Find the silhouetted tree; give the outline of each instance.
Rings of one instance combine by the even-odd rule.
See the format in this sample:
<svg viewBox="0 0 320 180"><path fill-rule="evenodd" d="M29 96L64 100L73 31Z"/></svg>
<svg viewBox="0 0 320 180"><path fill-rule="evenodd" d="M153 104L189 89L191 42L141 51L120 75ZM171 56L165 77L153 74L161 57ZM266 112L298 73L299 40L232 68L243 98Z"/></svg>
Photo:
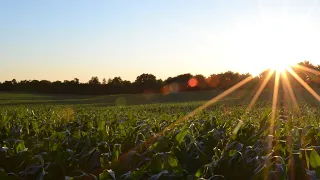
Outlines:
<svg viewBox="0 0 320 180"><path fill-rule="evenodd" d="M103 78L102 83L103 85L107 84L107 82L105 78Z"/></svg>
<svg viewBox="0 0 320 180"><path fill-rule="evenodd" d="M80 83L78 78L75 78L72 80L72 84L80 84Z"/></svg>
<svg viewBox="0 0 320 180"><path fill-rule="evenodd" d="M142 74L136 78L135 82L137 89L141 90L139 91L144 91L148 90L155 91L159 88L158 82L156 78L157 77L151 74Z"/></svg>
<svg viewBox="0 0 320 180"><path fill-rule="evenodd" d="M179 87L179 91L184 91L188 90L188 83L189 81L193 76L189 73L185 74L182 74L172 78L172 77L167 78L164 82L164 84L168 85L173 84L177 85Z"/></svg>
<svg viewBox="0 0 320 180"><path fill-rule="evenodd" d="M108 84L117 85L121 85L123 81L121 78L122 77L114 77L113 79L109 79L108 82Z"/></svg>
<svg viewBox="0 0 320 180"><path fill-rule="evenodd" d="M229 71L222 73L218 74L219 78L219 86L217 86L223 89L227 89L239 82L240 82L240 75L239 73L235 73L231 71Z"/></svg>
<svg viewBox="0 0 320 180"><path fill-rule="evenodd" d="M97 76L94 76L96 77L93 77L89 80L88 84L91 84L96 85L100 84L99 80Z"/></svg>
<svg viewBox="0 0 320 180"><path fill-rule="evenodd" d="M108 79L108 81L104 78L101 85L97 76L92 77L87 83L80 83L79 79L75 78L72 80L56 81L52 82L47 80L22 80L18 82L14 79L0 83L0 91L14 91L25 92L48 93L61 93L84 94L113 94L130 93L153 92L159 92L162 88L177 89L173 92L178 92L192 90L197 90L214 89L218 88L223 89L227 89L248 77L251 74L241 74L231 71L221 73L213 74L206 78L202 75L191 75L190 73L178 75L174 77L169 77L164 81L157 79L155 75L145 73L138 76L134 82L124 80L120 77L115 77L112 79ZM311 86L320 86L320 74L316 74L309 72L297 67L292 67L293 70L306 82ZM257 89L268 75L269 71L265 71L241 88ZM305 61L298 64L316 71L320 71L320 65L313 65L309 61ZM292 86L299 89L303 87L288 73L288 78ZM275 75L274 73L266 87L267 88L273 88L274 84ZM188 86L188 81L192 78L196 79L196 86L194 87Z"/></svg>
<svg viewBox="0 0 320 180"><path fill-rule="evenodd" d="M194 76L194 77L197 81L197 86L196 84L197 89L201 90L202 88L202 90L207 88L208 86L206 79L203 75L199 74L197 75Z"/></svg>
<svg viewBox="0 0 320 180"><path fill-rule="evenodd" d="M17 83L16 79L14 79L10 82L12 82L12 85L16 85Z"/></svg>

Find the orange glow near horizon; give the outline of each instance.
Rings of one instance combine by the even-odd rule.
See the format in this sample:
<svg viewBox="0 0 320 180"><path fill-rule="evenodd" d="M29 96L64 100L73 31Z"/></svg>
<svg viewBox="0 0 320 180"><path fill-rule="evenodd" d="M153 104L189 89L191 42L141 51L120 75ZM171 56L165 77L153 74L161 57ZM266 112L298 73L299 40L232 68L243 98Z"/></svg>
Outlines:
<svg viewBox="0 0 320 180"><path fill-rule="evenodd" d="M288 72L301 84L320 102L320 96L305 82L289 67L282 69L277 69L273 68L268 70L270 70L267 76L263 81L247 108L245 112L249 112L252 108L274 73L275 73L275 81L273 89L272 105L272 109L271 116L269 120L270 124L269 134L267 142L268 144L268 149L271 153L272 148L272 144L274 132L274 126L276 119L277 110L279 93L279 83L281 78L283 84L283 88L289 92L289 96L293 103L295 107L299 107L289 79L287 73ZM201 111L207 108L218 101L222 99L233 92L241 87L253 79L253 76L250 76L236 84L222 93L213 98L201 106L197 108L183 117L177 120L169 125L160 132L159 132L154 136L146 140L144 144L140 144L134 147L127 152L133 151L138 149L142 146L149 146L157 140L157 137L162 136L169 131L173 130L175 128L185 121L194 116ZM120 160L125 159L128 153L124 153L120 158ZM302 68L301 69L308 71L308 69ZM239 127L242 125L238 123Z"/></svg>
<svg viewBox="0 0 320 180"><path fill-rule="evenodd" d="M300 84L304 86L306 90L310 92L310 94L314 96L318 101L320 101L320 97L307 83L290 68L287 69L287 70Z"/></svg>
<svg viewBox="0 0 320 180"><path fill-rule="evenodd" d="M248 77L230 88L225 91L217 96L213 98L201 106L197 108L182 118L178 120L174 123L170 125L166 128L165 129L161 134L166 132L166 131L171 129L175 126L184 121L188 119L204 109L205 109L214 103L222 99L223 98L236 90L254 78L251 76Z"/></svg>
<svg viewBox="0 0 320 180"><path fill-rule="evenodd" d="M315 70L307 67L303 66L297 64L297 65L294 66L300 69L314 74L319 75L320 75L320 71Z"/></svg>
<svg viewBox="0 0 320 180"><path fill-rule="evenodd" d="M188 82L188 86L192 87L196 87L198 84L198 82L196 78L191 78Z"/></svg>
<svg viewBox="0 0 320 180"><path fill-rule="evenodd" d="M155 136L148 139L145 143L146 144L141 144L137 146L136 146L127 152L138 150L142 145L148 144L151 144L155 140L157 136L162 136L167 132L171 130L177 126L181 123L188 119L192 117L201 111L205 109L216 102L220 100L226 96L233 92L253 79L253 78L254 77L250 76L246 78L233 86L217 96L213 98L201 106L200 106L188 114L181 118L177 120L168 126L163 130L155 135ZM125 159L125 156L128 154L126 153L121 156L120 159Z"/></svg>

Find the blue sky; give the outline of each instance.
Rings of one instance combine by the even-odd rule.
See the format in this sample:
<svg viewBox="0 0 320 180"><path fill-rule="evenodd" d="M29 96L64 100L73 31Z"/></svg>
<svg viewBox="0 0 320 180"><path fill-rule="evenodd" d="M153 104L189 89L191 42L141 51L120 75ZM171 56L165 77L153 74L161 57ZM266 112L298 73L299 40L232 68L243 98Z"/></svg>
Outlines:
<svg viewBox="0 0 320 180"><path fill-rule="evenodd" d="M320 63L316 47L319 47L320 38L318 36L320 19L319 4L317 0L290 1L286 0L250 0L246 1L234 0L169 0L141 1L105 0L95 1L73 0L64 1L60 0L1 1L0 12L0 81L14 79L39 79L57 80L72 79L76 77L85 82L92 76L97 76L101 79L120 76L124 79L133 80L142 73L152 73L158 77L163 79L183 73L187 73L208 75L229 70L255 73L265 67L283 60L290 62L307 59L314 63Z"/></svg>

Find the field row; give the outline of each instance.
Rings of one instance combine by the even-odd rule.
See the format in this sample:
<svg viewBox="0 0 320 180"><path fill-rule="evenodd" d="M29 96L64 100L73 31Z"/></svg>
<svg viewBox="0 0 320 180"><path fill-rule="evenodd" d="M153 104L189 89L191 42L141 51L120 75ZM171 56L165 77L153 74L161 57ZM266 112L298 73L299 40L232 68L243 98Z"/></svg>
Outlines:
<svg viewBox="0 0 320 180"><path fill-rule="evenodd" d="M219 103L187 119L183 118L202 103L188 103L144 105L122 107L90 108L59 106L5 107L0 109L0 179L138 179L195 179L199 178L210 179L264 179L268 177L272 179L292 179L319 178L320 158L318 154L320 142L319 124L320 114L319 108L311 107L307 104L300 104L300 110L290 110L283 107L278 108L275 120L272 124L270 102L261 102L249 113L245 113L247 105L237 105L229 106Z"/></svg>

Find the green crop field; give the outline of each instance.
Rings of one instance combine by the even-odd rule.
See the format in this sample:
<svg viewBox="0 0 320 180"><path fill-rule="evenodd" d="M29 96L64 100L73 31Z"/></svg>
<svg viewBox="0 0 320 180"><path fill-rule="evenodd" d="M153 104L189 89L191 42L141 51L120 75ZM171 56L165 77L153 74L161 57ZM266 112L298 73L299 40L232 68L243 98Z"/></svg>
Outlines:
<svg viewBox="0 0 320 180"><path fill-rule="evenodd" d="M63 179L214 179L313 179L320 178L320 107L318 102L304 95L299 99L299 108L292 108L292 104L280 99L272 122L272 100L259 100L250 112L246 111L252 95L250 92L235 93L203 110L198 112L192 116L186 116L219 92L204 92L182 93L178 96L165 97L160 95L149 97L145 95L87 96L80 97L21 94L0 93L0 179L46 179L50 180ZM270 92L264 92L265 99L270 99ZM198 100L193 103L189 100ZM183 102L187 97L189 101Z"/></svg>
<svg viewBox="0 0 320 180"><path fill-rule="evenodd" d="M320 0L139 0L101 0L97 1L83 0L0 0L0 180L242 180L320 180L320 49Z"/></svg>

